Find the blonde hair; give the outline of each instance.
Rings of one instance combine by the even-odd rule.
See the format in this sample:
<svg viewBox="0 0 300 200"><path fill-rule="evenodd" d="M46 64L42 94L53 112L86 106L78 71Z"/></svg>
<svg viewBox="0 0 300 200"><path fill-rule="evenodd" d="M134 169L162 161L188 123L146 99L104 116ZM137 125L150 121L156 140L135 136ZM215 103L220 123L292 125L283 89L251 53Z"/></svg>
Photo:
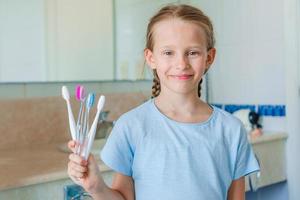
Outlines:
<svg viewBox="0 0 300 200"><path fill-rule="evenodd" d="M153 28L155 24L163 20L174 18L176 18L199 25L205 32L206 40L207 50L214 48L215 42L213 27L211 20L199 9L189 5L181 4L179 5L168 5L160 9L150 20L147 28L146 41L146 49L153 51L154 42L153 35ZM153 75L152 98L153 98L159 95L161 87L160 86L160 81L157 74L156 70L153 70ZM203 80L201 79L198 85L198 96L201 97L201 84Z"/></svg>

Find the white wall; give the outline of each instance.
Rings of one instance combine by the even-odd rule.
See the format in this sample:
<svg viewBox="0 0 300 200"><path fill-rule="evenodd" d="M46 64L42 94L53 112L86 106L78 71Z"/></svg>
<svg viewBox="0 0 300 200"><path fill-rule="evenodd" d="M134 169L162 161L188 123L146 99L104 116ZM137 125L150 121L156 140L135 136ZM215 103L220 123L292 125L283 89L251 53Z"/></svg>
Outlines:
<svg viewBox="0 0 300 200"><path fill-rule="evenodd" d="M201 0L196 3L206 14L212 18L215 27L217 43L216 42L217 54L216 61L210 72L211 80L211 100L216 103L259 104L285 104L285 75L283 55L284 51L283 4L283 0L270 0L262 1L258 0L246 1L239 1L233 0L224 2L216 0L212 1Z"/></svg>
<svg viewBox="0 0 300 200"><path fill-rule="evenodd" d="M289 136L287 143L287 174L288 178L289 198L290 200L294 200L299 199L300 193L299 189L300 187L300 173L299 175L300 163L299 155L300 149L300 86L300 26L299 28L300 20L300 2L297 0L285 0L284 6L285 38L285 57L286 79L286 92L287 114L287 129Z"/></svg>

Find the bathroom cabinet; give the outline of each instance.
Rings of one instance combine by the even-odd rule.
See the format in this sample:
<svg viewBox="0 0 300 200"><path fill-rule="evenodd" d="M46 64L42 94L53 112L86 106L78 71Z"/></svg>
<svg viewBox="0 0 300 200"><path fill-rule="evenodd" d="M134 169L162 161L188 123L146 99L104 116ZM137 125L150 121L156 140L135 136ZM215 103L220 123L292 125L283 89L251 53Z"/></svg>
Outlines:
<svg viewBox="0 0 300 200"><path fill-rule="evenodd" d="M64 189L63 191L64 186L74 184L69 178L65 178L59 180L48 182L33 185L12 189L1 191L0 192L0 199L3 200L7 199L7 200L11 199L11 200L15 199L30 200L63 200L64 198ZM113 173L112 171L106 171L102 173L105 182L110 185L112 181Z"/></svg>
<svg viewBox="0 0 300 200"><path fill-rule="evenodd" d="M286 171L286 158L285 147L287 138L287 134L283 133L266 133L258 138L251 141L253 148L255 154L257 158L260 165L261 171L258 173L254 173L247 177L246 182L247 180L248 190L250 189L250 183L254 191L260 188L267 186L287 180Z"/></svg>

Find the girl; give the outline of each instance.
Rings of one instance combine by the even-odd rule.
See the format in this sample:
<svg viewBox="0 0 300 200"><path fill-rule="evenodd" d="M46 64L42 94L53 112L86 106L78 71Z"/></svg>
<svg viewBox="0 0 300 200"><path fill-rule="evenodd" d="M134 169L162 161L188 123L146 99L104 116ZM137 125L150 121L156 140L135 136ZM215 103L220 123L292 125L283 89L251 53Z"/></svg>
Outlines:
<svg viewBox="0 0 300 200"><path fill-rule="evenodd" d="M148 25L146 46L144 53L147 64L152 68L154 76L152 98L138 107L122 115L117 121L101 153L102 161L116 172L111 188L105 185L93 156L89 157L88 162L84 162L79 156L71 153L68 168L68 172L73 181L80 185L96 199L110 200L191 200L208 199L212 200L227 199L244 199L245 185L244 176L260 169L247 139L246 132L242 124L238 119L218 108L203 102L200 98L200 93L202 78L214 61L215 55L213 27L209 18L196 8L186 5L170 5L163 8L155 15L151 19ZM69 148L74 149L75 141L69 141Z"/></svg>

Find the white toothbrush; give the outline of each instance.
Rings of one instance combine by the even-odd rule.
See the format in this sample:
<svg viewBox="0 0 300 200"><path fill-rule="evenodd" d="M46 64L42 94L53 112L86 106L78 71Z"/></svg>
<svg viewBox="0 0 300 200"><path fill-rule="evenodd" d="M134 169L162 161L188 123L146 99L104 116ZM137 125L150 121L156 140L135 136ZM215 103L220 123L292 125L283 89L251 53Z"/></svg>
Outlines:
<svg viewBox="0 0 300 200"><path fill-rule="evenodd" d="M62 95L65 100L67 104L68 113L69 123L71 135L73 140L76 140L76 130L75 126L76 128L74 117L72 111L72 109L70 103L70 95L68 90L66 86L62 86Z"/></svg>
<svg viewBox="0 0 300 200"><path fill-rule="evenodd" d="M97 112L96 114L93 122L89 132L88 135L88 142L83 156L85 160L87 160L91 149L92 147L95 135L98 121L99 120L99 116L104 106L105 100L105 96L101 95L101 97L99 99L97 106Z"/></svg>

